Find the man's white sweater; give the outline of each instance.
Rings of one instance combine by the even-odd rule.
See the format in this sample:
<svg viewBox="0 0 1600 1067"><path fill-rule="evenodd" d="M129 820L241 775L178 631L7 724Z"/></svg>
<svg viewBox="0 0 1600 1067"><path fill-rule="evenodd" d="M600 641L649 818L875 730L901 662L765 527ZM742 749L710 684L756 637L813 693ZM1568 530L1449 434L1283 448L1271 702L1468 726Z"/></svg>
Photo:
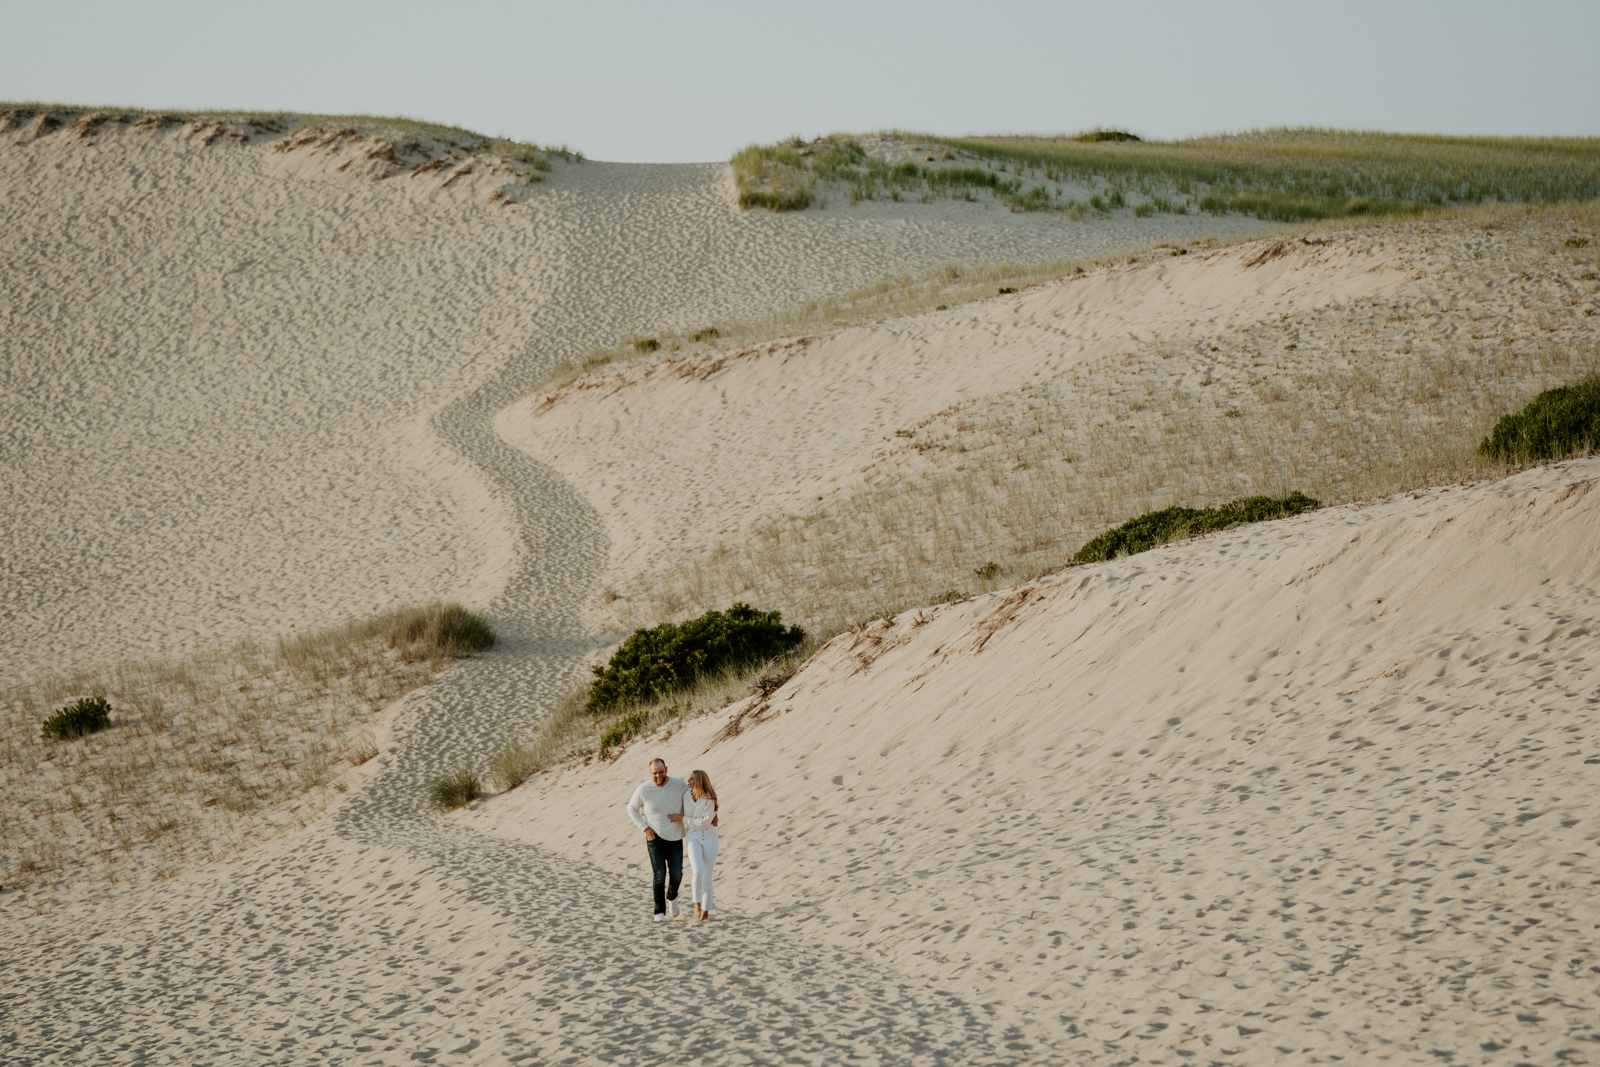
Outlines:
<svg viewBox="0 0 1600 1067"><path fill-rule="evenodd" d="M681 823L674 823L667 818L672 814L683 814L684 798L688 791L687 783L682 779L668 777L664 785L658 786L651 780L638 786L627 806L629 817L641 831L647 828L653 829L658 837L668 841L682 840L684 831Z"/></svg>

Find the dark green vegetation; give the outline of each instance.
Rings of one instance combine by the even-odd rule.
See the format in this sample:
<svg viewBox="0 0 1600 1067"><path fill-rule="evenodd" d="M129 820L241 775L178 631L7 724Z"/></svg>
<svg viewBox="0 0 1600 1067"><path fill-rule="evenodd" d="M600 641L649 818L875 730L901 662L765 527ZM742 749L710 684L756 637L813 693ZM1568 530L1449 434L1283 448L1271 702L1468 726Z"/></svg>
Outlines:
<svg viewBox="0 0 1600 1067"><path fill-rule="evenodd" d="M658 339L653 337L639 339L632 341L632 346L636 353L643 354L659 350L661 346Z"/></svg>
<svg viewBox="0 0 1600 1067"><path fill-rule="evenodd" d="M1431 205L1472 204L1490 201L1550 202L1600 197L1600 138L1512 138L1423 136L1315 129L1275 129L1244 134L1152 143L1106 136L1110 131L1051 138L1017 137L925 138L948 147L1046 175L1053 180L1105 180L1120 189L1196 195L1201 211L1236 211L1283 221L1318 218L1415 213Z"/></svg>
<svg viewBox="0 0 1600 1067"><path fill-rule="evenodd" d="M1591 375L1576 382L1540 393L1519 411L1503 416L1479 446L1479 454L1489 459L1513 463L1527 463L1560 458L1579 452L1588 452L1600 445L1600 375Z"/></svg>
<svg viewBox="0 0 1600 1067"><path fill-rule="evenodd" d="M108 703L103 697L81 698L75 704L66 706L53 713L42 725L42 736L47 741L63 741L78 738L107 728L110 724Z"/></svg>
<svg viewBox="0 0 1600 1067"><path fill-rule="evenodd" d="M463 765L455 770L434 780L430 790L430 798L435 809L441 813L465 806L482 795L482 786L477 774L470 766Z"/></svg>
<svg viewBox="0 0 1600 1067"><path fill-rule="evenodd" d="M1139 516L1089 541L1073 557L1073 563L1095 563L1141 552L1167 542L1188 538L1242 524L1290 516L1316 508L1319 502L1296 491L1283 499L1258 496L1239 499L1213 508L1196 509L1184 507L1171 507Z"/></svg>
<svg viewBox="0 0 1600 1067"><path fill-rule="evenodd" d="M644 703L689 688L701 677L732 668L774 658L801 644L805 635L799 627L783 627L779 611L761 612L739 602L725 612L712 611L681 624L667 623L634 632L624 641L605 668L595 667L587 705L588 712L595 715L627 705Z"/></svg>

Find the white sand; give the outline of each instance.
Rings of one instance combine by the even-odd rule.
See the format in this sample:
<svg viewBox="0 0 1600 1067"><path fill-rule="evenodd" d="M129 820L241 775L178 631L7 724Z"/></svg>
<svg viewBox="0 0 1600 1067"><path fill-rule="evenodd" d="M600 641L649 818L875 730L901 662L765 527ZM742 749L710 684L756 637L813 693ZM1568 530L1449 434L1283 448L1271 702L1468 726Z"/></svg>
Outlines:
<svg viewBox="0 0 1600 1067"><path fill-rule="evenodd" d="M833 376L801 379L780 353L731 359L719 373L734 386L726 416L693 385L683 406L609 410L610 435L517 404L545 370L589 346L638 330L752 316L949 260L992 261L1106 255L1113 249L1238 226L1237 220L1123 218L1095 228L1057 218L927 205L737 213L726 166L558 165L543 185L467 160L412 176L369 160L360 144L274 151L201 128L7 132L0 144L7 676L320 623L396 601L449 594L486 606L509 640L409 697L389 716L366 782L298 836L107 899L58 905L49 892L0 892L0 1050L18 1062L1581 1062L1594 1038L1595 683L1588 666L1596 579L1596 460L1524 474L1507 482L1328 511L1071 573L1008 597L959 604L844 636L762 709L739 708L436 819L423 810L426 783L535 722L594 638L579 616L616 561L699 548L788 479L847 474L898 421L989 391L1121 337L1272 313L1292 302L1385 291L1395 262L1370 275L1335 245L1319 265L1275 260L1253 276L1228 259L1122 272L814 345ZM707 927L649 925L639 846L620 807L648 754L706 768L728 800L720 916ZM754 449L748 404L764 412L804 461L785 467ZM681 470L712 522L647 483ZM646 494L650 511L623 514L615 490ZM730 716L747 713L738 737L712 745ZM726 438L683 425L727 420Z"/></svg>
<svg viewBox="0 0 1600 1067"><path fill-rule="evenodd" d="M472 825L595 864L643 888L643 848L620 806L651 756L710 773L725 806L716 896L728 926L782 925L795 937L994 1010L1031 1061L1174 1062L1173 1053L1248 1063L1450 1059L1546 1062L1592 1038L1600 948L1600 808L1591 785L1600 750L1592 607L1600 585L1600 461L1588 460L1471 488L1446 489L1232 531L841 635L759 709L750 701L631 747L615 762L542 777L469 818ZM717 736L742 715L755 724L728 741ZM695 953L719 959L720 929Z"/></svg>

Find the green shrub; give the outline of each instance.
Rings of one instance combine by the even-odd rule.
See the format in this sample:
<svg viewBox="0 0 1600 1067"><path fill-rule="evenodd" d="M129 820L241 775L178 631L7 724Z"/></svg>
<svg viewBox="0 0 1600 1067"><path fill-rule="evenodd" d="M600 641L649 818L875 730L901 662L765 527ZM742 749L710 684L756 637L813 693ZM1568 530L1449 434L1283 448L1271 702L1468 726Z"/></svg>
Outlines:
<svg viewBox="0 0 1600 1067"><path fill-rule="evenodd" d="M1141 138L1127 131L1112 129L1097 128L1074 136L1071 140L1082 143L1115 142L1141 142Z"/></svg>
<svg viewBox="0 0 1600 1067"><path fill-rule="evenodd" d="M1600 446L1600 373L1538 394L1520 411L1503 416L1478 448L1480 454L1495 461L1523 463L1562 458L1575 452L1587 451Z"/></svg>
<svg viewBox="0 0 1600 1067"><path fill-rule="evenodd" d="M681 624L667 623L633 632L622 644L605 668L595 667L587 708L593 714L653 699L690 687L703 675L730 667L773 658L803 642L805 632L799 627L783 627L779 611L761 612L741 603L733 605L726 613L714 611Z"/></svg>
<svg viewBox="0 0 1600 1067"><path fill-rule="evenodd" d="M463 765L455 770L434 780L430 792L431 800L436 810L442 813L465 806L482 795L481 783L475 771L469 765Z"/></svg>
<svg viewBox="0 0 1600 1067"><path fill-rule="evenodd" d="M74 704L59 709L42 723L42 735L45 740L63 741L81 737L107 728L110 724L109 716L110 708L105 698L81 698Z"/></svg>
<svg viewBox="0 0 1600 1067"><path fill-rule="evenodd" d="M636 353L643 354L659 350L661 346L659 340L655 338L641 338L633 341L632 346Z"/></svg>
<svg viewBox="0 0 1600 1067"><path fill-rule="evenodd" d="M715 327L706 327L690 335L690 342L699 342L717 339L721 336L719 329Z"/></svg>
<svg viewBox="0 0 1600 1067"><path fill-rule="evenodd" d="M763 207L775 211L798 211L809 207L813 201L813 195L808 187L785 192L771 192L753 189L742 190L739 195L740 208Z"/></svg>
<svg viewBox="0 0 1600 1067"><path fill-rule="evenodd" d="M1318 507L1318 501L1297 492L1280 500L1259 496L1239 499L1214 508L1196 509L1184 507L1172 507L1140 516L1089 541L1073 558L1074 563L1095 563L1141 552L1161 544L1243 524L1295 515Z"/></svg>

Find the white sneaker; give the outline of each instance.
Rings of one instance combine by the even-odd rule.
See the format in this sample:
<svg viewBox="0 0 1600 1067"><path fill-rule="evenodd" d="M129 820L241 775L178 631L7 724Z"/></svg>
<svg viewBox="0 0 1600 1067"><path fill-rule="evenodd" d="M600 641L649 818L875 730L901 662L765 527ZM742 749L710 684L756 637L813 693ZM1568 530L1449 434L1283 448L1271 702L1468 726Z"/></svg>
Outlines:
<svg viewBox="0 0 1600 1067"><path fill-rule="evenodd" d="M677 900L668 901L668 906L669 912L672 917L676 917L680 914Z"/></svg>
<svg viewBox="0 0 1600 1067"><path fill-rule="evenodd" d="M658 923L665 921L666 917L665 913L655 913L653 916L653 921Z"/></svg>

